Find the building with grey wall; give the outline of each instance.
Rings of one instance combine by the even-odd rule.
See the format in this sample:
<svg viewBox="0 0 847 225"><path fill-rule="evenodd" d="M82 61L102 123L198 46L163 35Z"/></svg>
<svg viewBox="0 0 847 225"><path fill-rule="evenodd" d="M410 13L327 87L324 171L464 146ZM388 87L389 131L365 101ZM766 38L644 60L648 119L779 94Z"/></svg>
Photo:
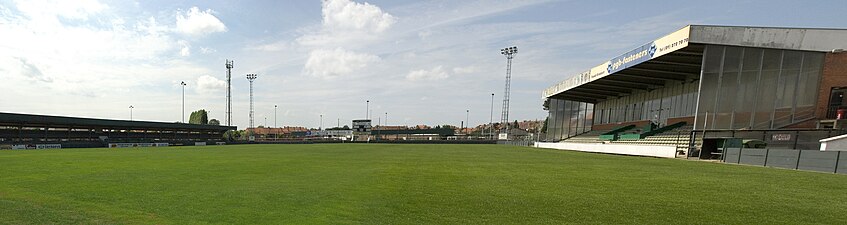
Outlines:
<svg viewBox="0 0 847 225"><path fill-rule="evenodd" d="M847 88L847 53L842 52L847 46L847 29L753 27L690 25L627 52L553 85L543 91L544 107L549 113L546 140L556 142L593 131L609 130L626 125L654 123L663 126L684 122L691 131L739 131L760 130L767 131L840 128L838 116L847 106L843 93Z"/></svg>

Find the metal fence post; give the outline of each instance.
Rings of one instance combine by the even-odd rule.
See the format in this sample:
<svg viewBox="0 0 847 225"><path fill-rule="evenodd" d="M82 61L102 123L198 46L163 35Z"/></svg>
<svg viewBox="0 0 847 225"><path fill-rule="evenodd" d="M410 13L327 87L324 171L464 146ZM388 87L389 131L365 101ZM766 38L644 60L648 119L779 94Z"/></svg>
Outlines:
<svg viewBox="0 0 847 225"><path fill-rule="evenodd" d="M704 128L703 133L703 137L701 141L701 146L699 152L698 150L697 160L702 159L702 151L703 151L702 147L705 141L706 136L707 134L707 132ZM696 147L696 143L695 141L695 145Z"/></svg>
<svg viewBox="0 0 847 225"><path fill-rule="evenodd" d="M766 153L765 151L766 154L765 155L764 165L762 166L767 167L769 153L769 149L765 149Z"/></svg>
<svg viewBox="0 0 847 225"><path fill-rule="evenodd" d="M795 134L793 148L796 149L797 149L797 145L799 140L799 131L795 131Z"/></svg>
<svg viewBox="0 0 847 225"><path fill-rule="evenodd" d="M739 150L737 164L741 164L740 160L744 149L742 148L740 149Z"/></svg>
<svg viewBox="0 0 847 225"><path fill-rule="evenodd" d="M802 152L803 151L798 149L798 154L795 167L795 170L799 169L799 163Z"/></svg>
<svg viewBox="0 0 847 225"><path fill-rule="evenodd" d="M686 159L690 159L690 157L692 153L694 148L695 148L696 130L692 130L690 133L689 140L688 148L686 152Z"/></svg>
<svg viewBox="0 0 847 225"><path fill-rule="evenodd" d="M837 173L838 169L838 165L840 161L840 159L841 151L837 151L837 155L836 157L834 169L833 173Z"/></svg>

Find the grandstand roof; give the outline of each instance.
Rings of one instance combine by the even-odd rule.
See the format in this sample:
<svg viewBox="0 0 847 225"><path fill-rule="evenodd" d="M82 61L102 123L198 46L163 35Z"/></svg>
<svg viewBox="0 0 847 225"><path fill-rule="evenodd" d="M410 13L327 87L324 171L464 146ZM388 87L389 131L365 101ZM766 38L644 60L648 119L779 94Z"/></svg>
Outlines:
<svg viewBox="0 0 847 225"><path fill-rule="evenodd" d="M221 131L232 130L237 130L236 126L203 125L197 124L175 123L143 121L118 120L72 117L40 115L9 113L4 113L0 112L0 126L9 126L50 127L54 128L61 127L73 127L82 128L99 127L115 129L157 129L180 130L217 130Z"/></svg>
<svg viewBox="0 0 847 225"><path fill-rule="evenodd" d="M668 81L685 82L699 79L704 45L719 45L827 52L837 49L847 49L847 29L797 28L722 26L700 25L690 25L611 59L597 66L558 83L544 90L542 94L543 98L554 98L593 103L609 98L630 94L634 91L641 90L647 91L662 88Z"/></svg>

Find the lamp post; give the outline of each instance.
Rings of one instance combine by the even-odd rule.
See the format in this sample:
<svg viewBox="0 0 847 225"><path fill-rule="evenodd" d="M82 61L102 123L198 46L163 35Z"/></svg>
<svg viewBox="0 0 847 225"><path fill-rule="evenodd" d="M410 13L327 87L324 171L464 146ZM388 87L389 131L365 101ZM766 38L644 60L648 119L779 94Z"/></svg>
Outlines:
<svg viewBox="0 0 847 225"><path fill-rule="evenodd" d="M132 122L133 118L133 108L135 108L131 105L129 106L130 112L130 119Z"/></svg>
<svg viewBox="0 0 847 225"><path fill-rule="evenodd" d="M493 114L494 102L494 98L495 94L493 93L491 93L491 103L490 116L489 127L490 125L489 132L489 138L492 139L493 139L493 132L494 128L493 121Z"/></svg>
<svg viewBox="0 0 847 225"><path fill-rule="evenodd" d="M365 119L370 119L369 116L369 100L367 100L366 103L366 115Z"/></svg>
<svg viewBox="0 0 847 225"><path fill-rule="evenodd" d="M185 123L185 90L184 92L185 86L188 84L183 81L181 81L182 91L182 118L181 116L182 123Z"/></svg>
<svg viewBox="0 0 847 225"><path fill-rule="evenodd" d="M466 127L467 129L471 125L469 119L469 109L467 109L466 112L466 120L465 120L467 124ZM470 134L469 129L465 130L466 134Z"/></svg>
<svg viewBox="0 0 847 225"><path fill-rule="evenodd" d="M320 116L320 120L319 131L322 130L322 119L323 115L321 113Z"/></svg>
<svg viewBox="0 0 847 225"><path fill-rule="evenodd" d="M274 130L274 140L277 140L278 138L277 121L277 105L274 105L274 126L272 130L273 132Z"/></svg>

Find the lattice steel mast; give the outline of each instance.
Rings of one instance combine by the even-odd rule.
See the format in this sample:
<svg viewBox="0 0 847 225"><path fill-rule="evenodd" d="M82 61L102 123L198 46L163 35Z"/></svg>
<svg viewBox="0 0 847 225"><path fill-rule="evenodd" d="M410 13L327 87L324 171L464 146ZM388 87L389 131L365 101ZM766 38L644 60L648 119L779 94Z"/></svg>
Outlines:
<svg viewBox="0 0 847 225"><path fill-rule="evenodd" d="M225 117L227 126L231 126L232 122L232 113L231 92L231 70L233 67L233 61L231 60L226 60L227 77L226 78L227 84L227 88L226 95L227 93L226 106L226 113Z"/></svg>
<svg viewBox="0 0 847 225"><path fill-rule="evenodd" d="M510 94L511 70L512 60L514 56L518 51L516 46L508 47L501 50L501 54L507 57L507 62L506 79L504 93L503 105L501 117L501 125L504 126L502 132L508 134L510 129L509 124L509 116Z"/></svg>
<svg viewBox="0 0 847 225"><path fill-rule="evenodd" d="M253 95L253 81L257 78L257 74L247 74L246 77L250 83L250 101L249 120L249 128L254 128L254 114Z"/></svg>

